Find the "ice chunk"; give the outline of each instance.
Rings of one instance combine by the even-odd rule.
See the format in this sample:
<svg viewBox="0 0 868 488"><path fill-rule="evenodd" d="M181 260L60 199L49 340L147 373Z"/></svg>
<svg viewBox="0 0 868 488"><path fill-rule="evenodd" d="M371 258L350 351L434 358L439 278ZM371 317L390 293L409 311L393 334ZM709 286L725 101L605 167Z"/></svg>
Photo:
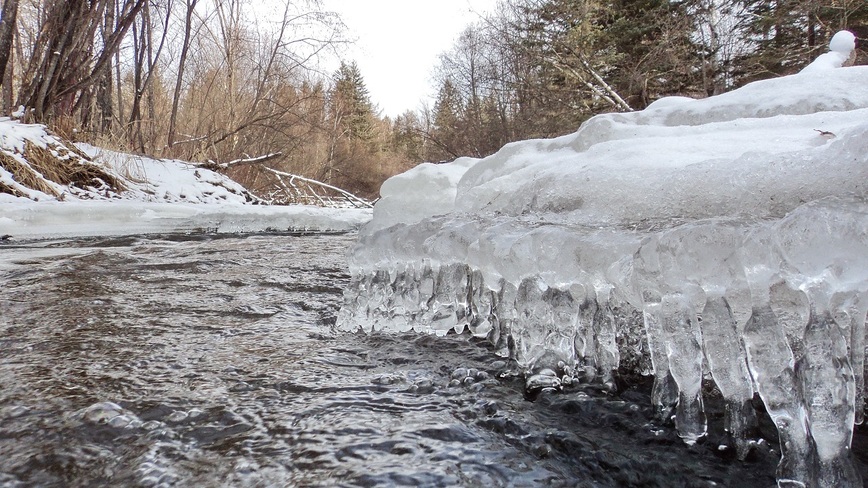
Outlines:
<svg viewBox="0 0 868 488"><path fill-rule="evenodd" d="M558 391L576 380L614 385L617 369L654 375L652 401L662 422L674 417L677 433L690 444L707 433L701 385L706 371L726 401L725 425L740 459L746 456L757 435L752 400L756 392L778 429L782 455L777 474L781 486L860 486L849 453L853 424L864 419L865 324L868 307L868 95L864 82L868 67L850 67L825 72L822 77L797 75L753 83L732 92L701 100L667 99L641 112L595 116L574 133L553 139L515 142L466 169L458 181L431 182L430 188L444 188L455 205L433 217L409 207L406 218L374 215L375 224L364 229L351 259L352 281L338 325L347 328L346 319L397 327L400 313L417 330L441 333L464 330L486 338L525 375L529 389ZM385 193L410 202L426 184L425 177L409 185L394 179ZM388 292L374 285L378 270L414 269L412 274L392 276ZM398 305L407 293L414 305Z"/></svg>
<svg viewBox="0 0 868 488"><path fill-rule="evenodd" d="M448 214L453 210L456 187L460 178L477 161L471 158L460 158L453 162L441 164L423 163L406 172L387 180L382 186L380 192L381 198L375 208L375 217L371 225L371 230L388 227L398 223L414 223L431 216Z"/></svg>

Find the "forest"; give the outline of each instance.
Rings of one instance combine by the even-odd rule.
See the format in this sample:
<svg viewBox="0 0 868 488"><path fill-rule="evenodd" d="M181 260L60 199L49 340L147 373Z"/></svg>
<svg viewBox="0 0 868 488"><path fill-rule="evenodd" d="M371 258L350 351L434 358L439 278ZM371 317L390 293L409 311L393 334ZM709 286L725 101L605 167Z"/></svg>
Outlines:
<svg viewBox="0 0 868 488"><path fill-rule="evenodd" d="M431 106L411 108L397 118L383 117L366 89L364 75L353 60L347 58L328 71L326 59L339 59L348 39L340 18L313 0L3 0L0 22L0 65L3 115L43 124L62 137L131 153L196 162L220 169L266 201L283 204L274 170L305 176L374 199L383 180L423 161L440 162L463 156L483 157L512 141L561 135L575 131L584 120L603 112L641 110L660 97L677 95L701 98L724 92L755 80L795 73L827 49L828 39L841 28L851 30L861 42L854 64L868 64L868 3L863 0L501 0L496 10L467 28L432 69L438 93Z"/></svg>

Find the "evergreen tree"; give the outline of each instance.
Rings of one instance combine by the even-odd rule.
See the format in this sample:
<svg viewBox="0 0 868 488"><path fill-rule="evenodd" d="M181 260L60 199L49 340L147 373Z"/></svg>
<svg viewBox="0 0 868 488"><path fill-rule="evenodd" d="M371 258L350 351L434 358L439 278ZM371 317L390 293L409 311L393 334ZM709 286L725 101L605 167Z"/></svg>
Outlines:
<svg viewBox="0 0 868 488"><path fill-rule="evenodd" d="M369 93L357 64L353 62L348 63L342 62L334 77L334 86L330 95L331 114L333 121L342 128L351 140L369 141L373 138L375 114Z"/></svg>
<svg viewBox="0 0 868 488"><path fill-rule="evenodd" d="M598 21L602 27L594 31L598 34L597 51L614 53L612 66L601 67L601 74L614 85L630 106L635 109L641 109L662 96L695 93L702 91L700 48L693 42L694 24L689 15L688 1L668 0L618 0L609 2Z"/></svg>
<svg viewBox="0 0 868 488"><path fill-rule="evenodd" d="M429 134L432 144L428 158L435 161L444 160L450 160L462 155L466 155L462 134L463 118L463 102L459 92L454 84L449 78L442 83L435 101L433 112L433 126Z"/></svg>
<svg viewBox="0 0 868 488"><path fill-rule="evenodd" d="M392 124L391 133L391 150L400 155L407 160L415 164L423 161L425 157L424 150L424 140L422 136L422 129L417 115L411 111L404 112L404 114L397 116Z"/></svg>
<svg viewBox="0 0 868 488"><path fill-rule="evenodd" d="M744 8L745 41L751 44L749 52L738 60L739 85L753 80L789 74L797 72L826 50L832 35L843 29L852 29L857 36L867 34L864 26L868 26L868 1L841 1L823 2L816 0L776 0L771 2L756 0L737 0Z"/></svg>
<svg viewBox="0 0 868 488"><path fill-rule="evenodd" d="M325 122L330 134L326 162L320 173L320 178L337 186L354 190L365 196L374 196L384 177L382 168L384 139L377 130L381 126L360 71L355 62L342 62L334 77L334 84L328 94L328 115Z"/></svg>

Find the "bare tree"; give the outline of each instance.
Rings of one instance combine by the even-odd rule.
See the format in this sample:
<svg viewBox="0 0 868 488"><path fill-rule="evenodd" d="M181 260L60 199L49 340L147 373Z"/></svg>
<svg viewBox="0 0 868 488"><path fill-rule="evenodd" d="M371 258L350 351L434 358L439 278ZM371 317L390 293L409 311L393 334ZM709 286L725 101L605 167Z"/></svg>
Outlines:
<svg viewBox="0 0 868 488"><path fill-rule="evenodd" d="M14 37L16 29L16 23L18 11L18 0L5 0L0 11L0 83L3 87L4 93L8 91L11 97L11 84L12 80L11 71L11 64L9 67L9 74L7 74L7 66L12 55L14 44ZM4 102L4 111L10 108Z"/></svg>
<svg viewBox="0 0 868 488"><path fill-rule="evenodd" d="M143 152L145 151L145 138L142 128L141 102L145 92L153 90L153 77L156 65L162 52L168 33L168 26L172 4L171 0L167 0L165 5L164 22L159 43L154 52L153 25L150 5L146 4L142 11L138 32L136 23L133 24L134 72L134 90L130 116L128 124L130 141ZM154 100L152 95L149 100ZM152 107L152 116L154 111Z"/></svg>
<svg viewBox="0 0 868 488"><path fill-rule="evenodd" d="M186 64L189 51L193 16L198 0L185 0L186 9L185 14L184 31L174 88L172 97L172 102L167 139L167 148L171 150L175 144L177 120L178 113L181 95L181 91Z"/></svg>
<svg viewBox="0 0 868 488"><path fill-rule="evenodd" d="M41 121L53 116L71 114L79 101L78 97L82 91L93 86L110 66L110 62L135 19L144 7L147 0L126 0L121 4L114 29L100 46L94 42L95 35L103 22L106 9L111 3L107 0L99 0L91 2L84 0L48 0L45 5L46 19L35 41L31 57L24 74L24 81L18 98L19 104L31 108L33 118Z"/></svg>

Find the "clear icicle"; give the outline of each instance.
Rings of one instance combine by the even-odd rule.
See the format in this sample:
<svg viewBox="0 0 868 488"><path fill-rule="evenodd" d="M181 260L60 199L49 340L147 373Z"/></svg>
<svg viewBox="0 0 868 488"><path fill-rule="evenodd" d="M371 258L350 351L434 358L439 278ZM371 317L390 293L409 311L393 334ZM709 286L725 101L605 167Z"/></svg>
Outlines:
<svg viewBox="0 0 868 488"><path fill-rule="evenodd" d="M579 305L569 291L550 287L543 293L543 299L547 306L550 328L545 339L546 353L552 356L552 360L558 368L560 374L571 380L574 373L576 358L576 353L574 345L579 312Z"/></svg>
<svg viewBox="0 0 868 488"><path fill-rule="evenodd" d="M855 395L854 404L855 408L854 423L860 425L864 423L865 417L865 372L866 322L868 314L868 293L864 292L849 291L839 294L844 297L837 308L842 312L833 316L844 334L845 338L849 337L850 363L853 370L855 387Z"/></svg>
<svg viewBox="0 0 868 488"><path fill-rule="evenodd" d="M517 291L515 301L516 316L514 333L515 345L515 353L513 357L521 368L531 371L537 366L537 362L545 355L545 338L548 332L545 305L543 299L543 294L547 287L539 277L532 277L523 279ZM543 367L550 367L550 364Z"/></svg>
<svg viewBox="0 0 868 488"><path fill-rule="evenodd" d="M620 354L617 343L617 327L611 305L611 285L597 287L596 291L598 307L593 319L597 348L597 364L601 382L611 390L615 390L615 376L620 363Z"/></svg>
<svg viewBox="0 0 868 488"><path fill-rule="evenodd" d="M750 402L753 396L753 389L747 364L746 353L737 329L737 325L731 309L721 290L709 290L707 294L706 304L702 313L701 329L705 356L712 376L726 402L725 426L733 439L739 459L744 460L749 452L752 440L756 434L758 423L754 410Z"/></svg>
<svg viewBox="0 0 868 488"><path fill-rule="evenodd" d="M657 415L660 420L667 420L678 398L677 386L670 372L667 348L663 339L664 335L662 327L662 308L660 302L645 303L643 311L644 322L654 374L654 380L652 388L652 401L657 411Z"/></svg>
<svg viewBox="0 0 868 488"><path fill-rule="evenodd" d="M811 434L815 444L819 463L818 486L853 487L861 485L861 479L854 465L850 449L853 432L855 391L853 373L850 363L846 340L832 317L829 307L829 287L825 280L820 279L809 281L803 288L808 296L810 308L809 321L804 334L805 355L797 365L797 371L802 383L805 405L807 410Z"/></svg>
<svg viewBox="0 0 868 488"><path fill-rule="evenodd" d="M485 283L483 275L480 271L476 270L471 273L470 280L470 322L468 326L470 333L476 337L490 337L493 330L495 294Z"/></svg>
<svg viewBox="0 0 868 488"><path fill-rule="evenodd" d="M778 431L780 441L781 457L777 472L778 486L809 487L815 486L816 474L814 467L814 453L813 442L809 434L807 414L799 393L795 370L795 358L768 300L755 306L744 330L744 336L750 370L764 404Z"/></svg>
<svg viewBox="0 0 868 488"><path fill-rule="evenodd" d="M678 398L675 421L678 434L687 444L692 444L705 435L707 428L701 389L703 356L701 346L701 334L692 305L686 296L681 294L667 294L662 298L661 307L662 330L664 331L670 372L678 387Z"/></svg>
<svg viewBox="0 0 868 488"><path fill-rule="evenodd" d="M581 297L581 303L579 307L574 346L584 381L589 381L596 375L597 365L593 359L596 355L594 349L594 326L599 305L589 285L574 285L571 289L575 297Z"/></svg>

